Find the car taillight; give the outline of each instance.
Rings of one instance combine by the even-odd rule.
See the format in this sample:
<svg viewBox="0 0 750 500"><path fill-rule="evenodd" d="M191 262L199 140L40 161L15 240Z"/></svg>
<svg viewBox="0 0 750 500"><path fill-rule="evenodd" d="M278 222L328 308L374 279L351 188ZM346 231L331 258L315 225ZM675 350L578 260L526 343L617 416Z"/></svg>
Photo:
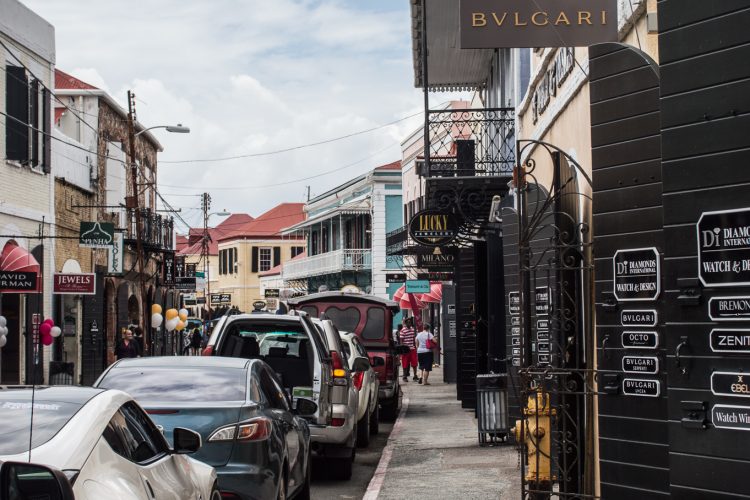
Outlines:
<svg viewBox="0 0 750 500"><path fill-rule="evenodd" d="M337 351L331 351L332 370L333 384L339 386L343 386L347 385L347 373L344 367L342 359L340 355Z"/></svg>
<svg viewBox="0 0 750 500"><path fill-rule="evenodd" d="M332 426L336 427L340 427L344 425L345 423L345 419L343 418L332 418L331 423Z"/></svg>
<svg viewBox="0 0 750 500"><path fill-rule="evenodd" d="M334 370L339 369L343 369L344 368L341 356L340 355L337 351L331 351L331 357L333 368Z"/></svg>
<svg viewBox="0 0 750 500"><path fill-rule="evenodd" d="M230 441L236 439L239 441L258 441L266 439L270 436L272 426L272 422L268 418L260 417L240 423L239 425L233 425L222 427L213 432L207 441L211 442Z"/></svg>
<svg viewBox="0 0 750 500"><path fill-rule="evenodd" d="M211 356L213 353L213 346L209 345L203 349L202 354L204 356Z"/></svg>
<svg viewBox="0 0 750 500"><path fill-rule="evenodd" d="M358 372L353 375L353 383L355 387L357 390L361 390L364 376L364 372Z"/></svg>

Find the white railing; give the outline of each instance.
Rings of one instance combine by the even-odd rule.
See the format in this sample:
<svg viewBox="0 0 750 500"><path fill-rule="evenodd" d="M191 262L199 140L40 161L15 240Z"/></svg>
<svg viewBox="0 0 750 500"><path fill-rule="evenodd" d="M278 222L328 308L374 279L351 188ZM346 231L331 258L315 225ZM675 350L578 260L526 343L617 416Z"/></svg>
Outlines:
<svg viewBox="0 0 750 500"><path fill-rule="evenodd" d="M367 270L372 269L371 250L367 249L344 249L325 253L309 257L291 260L284 263L282 274L284 280L292 280L321 275L337 273L342 271L361 270Z"/></svg>

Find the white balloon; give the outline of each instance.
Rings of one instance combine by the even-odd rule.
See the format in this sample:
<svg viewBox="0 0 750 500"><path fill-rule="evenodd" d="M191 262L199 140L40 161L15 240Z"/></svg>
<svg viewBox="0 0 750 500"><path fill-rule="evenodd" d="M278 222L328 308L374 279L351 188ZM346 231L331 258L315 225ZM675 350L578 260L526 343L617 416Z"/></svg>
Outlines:
<svg viewBox="0 0 750 500"><path fill-rule="evenodd" d="M179 317L175 317L165 322L165 326L166 330L171 331L175 329L178 324L180 320Z"/></svg>
<svg viewBox="0 0 750 500"><path fill-rule="evenodd" d="M151 324L152 328L159 328L162 324L164 319L162 315L158 313L154 314L153 313L151 320Z"/></svg>
<svg viewBox="0 0 750 500"><path fill-rule="evenodd" d="M7 320L4 316L0 315L0 327L5 327L7 324Z"/></svg>
<svg viewBox="0 0 750 500"><path fill-rule="evenodd" d="M61 327L55 326L51 328L50 335L54 338L56 338L60 336L62 332L60 328Z"/></svg>
<svg viewBox="0 0 750 500"><path fill-rule="evenodd" d="M189 316L189 311L185 308L183 308L178 311L178 313L181 315Z"/></svg>
<svg viewBox="0 0 750 500"><path fill-rule="evenodd" d="M3 335L4 336L0 336L0 348L4 347L6 345L7 341L7 337Z"/></svg>
<svg viewBox="0 0 750 500"><path fill-rule="evenodd" d="M5 326L0 326L0 336L4 336L8 334L8 328Z"/></svg>

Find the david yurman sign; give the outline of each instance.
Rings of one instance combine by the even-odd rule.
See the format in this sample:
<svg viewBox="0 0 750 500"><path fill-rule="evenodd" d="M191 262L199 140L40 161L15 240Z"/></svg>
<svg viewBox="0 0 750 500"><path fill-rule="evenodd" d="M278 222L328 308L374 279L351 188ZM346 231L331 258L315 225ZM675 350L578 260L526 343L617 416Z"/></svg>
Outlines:
<svg viewBox="0 0 750 500"><path fill-rule="evenodd" d="M5 293L33 291L37 290L37 273L31 272L0 271L0 290Z"/></svg>
<svg viewBox="0 0 750 500"><path fill-rule="evenodd" d="M639 249L618 250L613 257L614 275L614 296L619 301L655 300L660 292L660 257L656 248L643 248Z"/></svg>
<svg viewBox="0 0 750 500"><path fill-rule="evenodd" d="M460 48L491 48L589 46L597 43L617 41L617 10L615 0L460 0L459 16L460 20Z"/></svg>
<svg viewBox="0 0 750 500"><path fill-rule="evenodd" d="M449 243L456 237L458 230L458 220L456 215L451 213L445 213L432 209L427 209L416 213L409 223L409 233L414 241L418 244L428 246L441 246Z"/></svg>
<svg viewBox="0 0 750 500"><path fill-rule="evenodd" d="M750 208L745 208L734 210L707 212L703 213L699 219L697 225L699 277L704 286L743 286L750 285Z"/></svg>

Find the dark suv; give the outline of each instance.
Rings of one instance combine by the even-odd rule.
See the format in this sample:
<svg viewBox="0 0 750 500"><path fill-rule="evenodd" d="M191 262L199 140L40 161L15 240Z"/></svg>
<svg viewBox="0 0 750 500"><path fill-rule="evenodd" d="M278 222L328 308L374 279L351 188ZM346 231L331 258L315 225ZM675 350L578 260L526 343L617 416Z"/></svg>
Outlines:
<svg viewBox="0 0 750 500"><path fill-rule="evenodd" d="M398 303L374 296L341 292L324 292L290 299L288 303L291 308L306 312L311 316L331 320L340 331L355 332L368 352L372 366L378 374L380 383L379 396L382 417L386 419L394 419L401 407L402 392L399 384L398 367L398 355L408 353L409 348L395 343L392 334L393 315L399 311Z"/></svg>

